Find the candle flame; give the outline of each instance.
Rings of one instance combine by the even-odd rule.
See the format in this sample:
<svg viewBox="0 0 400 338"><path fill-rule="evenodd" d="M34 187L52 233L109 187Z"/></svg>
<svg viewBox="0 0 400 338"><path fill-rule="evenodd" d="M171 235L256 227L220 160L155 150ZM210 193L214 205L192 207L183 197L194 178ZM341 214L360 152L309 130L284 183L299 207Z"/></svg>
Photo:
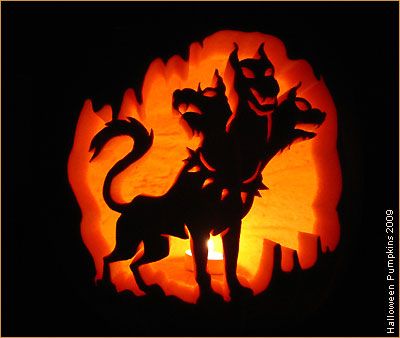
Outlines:
<svg viewBox="0 0 400 338"><path fill-rule="evenodd" d="M210 239L207 241L207 245L209 252L210 253L215 252L214 245L214 243L212 239Z"/></svg>

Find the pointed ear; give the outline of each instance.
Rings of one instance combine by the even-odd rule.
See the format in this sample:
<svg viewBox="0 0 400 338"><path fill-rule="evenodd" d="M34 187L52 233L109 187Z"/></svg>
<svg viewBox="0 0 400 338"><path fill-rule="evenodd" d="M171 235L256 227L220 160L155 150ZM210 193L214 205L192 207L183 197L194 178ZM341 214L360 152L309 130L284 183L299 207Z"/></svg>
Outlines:
<svg viewBox="0 0 400 338"><path fill-rule="evenodd" d="M201 85L199 81L198 85L197 92L200 93L202 92Z"/></svg>
<svg viewBox="0 0 400 338"><path fill-rule="evenodd" d="M195 156L195 151L192 149L188 147L186 147L187 150L190 156L193 156L191 157Z"/></svg>
<svg viewBox="0 0 400 338"><path fill-rule="evenodd" d="M213 87L217 89L219 91L223 93L225 93L226 87L221 76L220 77L218 69L215 69L215 72L213 78Z"/></svg>
<svg viewBox="0 0 400 338"><path fill-rule="evenodd" d="M300 81L297 85L290 89L288 93L288 97L286 97L290 100L293 100L293 102L296 98L298 87L299 89L302 83Z"/></svg>
<svg viewBox="0 0 400 338"><path fill-rule="evenodd" d="M258 53L262 60L263 59L267 59L268 61L268 58L265 52L264 47L264 43L265 42L261 43L258 49Z"/></svg>
<svg viewBox="0 0 400 338"><path fill-rule="evenodd" d="M229 57L229 62L234 70L236 71L239 70L240 66L239 68L238 50L239 48L237 44L235 42L234 44L234 49L231 53Z"/></svg>

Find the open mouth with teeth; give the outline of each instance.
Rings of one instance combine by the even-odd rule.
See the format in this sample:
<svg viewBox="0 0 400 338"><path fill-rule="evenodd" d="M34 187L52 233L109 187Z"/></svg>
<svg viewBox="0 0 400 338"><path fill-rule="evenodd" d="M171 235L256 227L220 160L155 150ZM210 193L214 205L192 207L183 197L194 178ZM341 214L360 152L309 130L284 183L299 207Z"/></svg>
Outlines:
<svg viewBox="0 0 400 338"><path fill-rule="evenodd" d="M321 123L317 122L299 122L296 124L296 128L299 129L301 129L308 132L312 132L319 128L321 126L322 122ZM321 114L325 117L325 113L320 112L322 113ZM315 134L314 132L313 134Z"/></svg>
<svg viewBox="0 0 400 338"><path fill-rule="evenodd" d="M203 130L203 122L201 113L193 112L194 111L189 111L182 114L182 116L183 120L186 121L192 132L193 136L198 136Z"/></svg>
<svg viewBox="0 0 400 338"><path fill-rule="evenodd" d="M256 89L250 88L250 90L252 94L256 99L258 103L262 106L273 104L277 102L277 101L276 97L268 97L270 96L263 97Z"/></svg>
<svg viewBox="0 0 400 338"><path fill-rule="evenodd" d="M300 98L296 98L295 103L297 110L297 119L296 128L301 129L306 132L312 135L313 138L316 134L313 131L320 127L324 121L326 117L326 113L322 112L318 109L313 108L309 102L304 99Z"/></svg>
<svg viewBox="0 0 400 338"><path fill-rule="evenodd" d="M187 123L191 130L194 135L198 135L204 128L203 113L200 107L196 105L193 101L198 101L197 97L198 93L191 89L185 89L181 90L176 90L173 94L173 106L174 110L181 114L183 120Z"/></svg>
<svg viewBox="0 0 400 338"><path fill-rule="evenodd" d="M276 97L266 96L261 95L256 89L250 87L250 91L252 95L252 97L248 102L250 106L251 109L261 116L267 115L269 113L276 107L278 101Z"/></svg>
<svg viewBox="0 0 400 338"><path fill-rule="evenodd" d="M295 124L295 132L298 138L305 140L314 138L317 135L315 131L318 127L319 128L324 121L327 113L322 112L318 109L309 109L311 110L301 111L297 112L297 120Z"/></svg>

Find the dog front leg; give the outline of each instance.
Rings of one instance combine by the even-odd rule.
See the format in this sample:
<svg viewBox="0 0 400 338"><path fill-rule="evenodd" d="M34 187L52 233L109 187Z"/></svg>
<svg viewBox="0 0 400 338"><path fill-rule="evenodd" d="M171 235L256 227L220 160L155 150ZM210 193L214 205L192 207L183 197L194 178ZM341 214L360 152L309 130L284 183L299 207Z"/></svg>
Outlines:
<svg viewBox="0 0 400 338"><path fill-rule="evenodd" d="M194 258L195 268L195 278L198 285L200 293L198 301L199 302L217 300L223 298L214 292L211 286L211 277L207 270L207 263L208 251L207 242L210 236L208 233L197 233L195 234L191 234L191 250Z"/></svg>
<svg viewBox="0 0 400 338"><path fill-rule="evenodd" d="M226 279L230 292L231 300L235 300L250 296L253 294L252 290L241 285L237 277L237 262L239 250L239 246L241 227L240 223L234 226L230 227L227 233L222 237L225 261L225 269Z"/></svg>

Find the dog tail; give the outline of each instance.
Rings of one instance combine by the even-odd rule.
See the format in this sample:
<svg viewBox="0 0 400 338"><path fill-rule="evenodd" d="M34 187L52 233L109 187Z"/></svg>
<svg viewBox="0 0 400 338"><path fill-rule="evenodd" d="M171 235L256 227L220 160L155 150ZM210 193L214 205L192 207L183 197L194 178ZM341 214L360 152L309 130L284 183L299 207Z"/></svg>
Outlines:
<svg viewBox="0 0 400 338"><path fill-rule="evenodd" d="M126 203L119 203L114 200L111 195L111 185L114 178L120 173L133 163L140 159L150 148L152 146L154 135L152 129L149 133L145 127L136 119L128 117L128 120L120 120L116 119L106 123L106 127L99 132L92 140L90 146L89 151L95 150L90 161L94 160L99 155L106 143L116 136L129 136L135 141L132 150L123 158L116 163L110 170L106 176L103 187L103 196L106 203L113 210L122 213L128 204Z"/></svg>

